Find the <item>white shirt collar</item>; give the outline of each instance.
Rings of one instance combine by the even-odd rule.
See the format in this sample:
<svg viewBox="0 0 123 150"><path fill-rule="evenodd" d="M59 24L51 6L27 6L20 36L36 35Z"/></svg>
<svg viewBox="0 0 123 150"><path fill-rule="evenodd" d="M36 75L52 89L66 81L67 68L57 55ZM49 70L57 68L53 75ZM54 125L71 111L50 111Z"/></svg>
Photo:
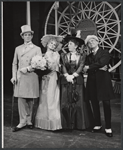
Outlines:
<svg viewBox="0 0 123 150"><path fill-rule="evenodd" d="M96 53L98 51L99 47L97 46L98 47L94 50L91 51L94 53Z"/></svg>
<svg viewBox="0 0 123 150"><path fill-rule="evenodd" d="M32 41L28 42L29 43L26 42L23 44L28 45L32 44Z"/></svg>

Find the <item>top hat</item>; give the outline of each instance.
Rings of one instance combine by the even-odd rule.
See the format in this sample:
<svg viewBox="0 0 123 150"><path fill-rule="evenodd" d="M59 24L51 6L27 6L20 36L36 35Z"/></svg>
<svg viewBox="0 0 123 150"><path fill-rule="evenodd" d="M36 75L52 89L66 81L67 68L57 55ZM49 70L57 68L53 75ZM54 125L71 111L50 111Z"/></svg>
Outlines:
<svg viewBox="0 0 123 150"><path fill-rule="evenodd" d="M73 39L79 42L79 45L84 45L84 41L81 37L81 30L75 31L77 30L73 30L70 35L69 33L64 39L64 41L68 43L69 41Z"/></svg>
<svg viewBox="0 0 123 150"><path fill-rule="evenodd" d="M94 39L99 42L99 40L97 36L95 35L88 35L85 40L85 44L87 44L90 39Z"/></svg>
<svg viewBox="0 0 123 150"><path fill-rule="evenodd" d="M22 26L21 27L21 31L23 31L19 34L22 36L22 34L26 33L27 32L31 32L33 35L34 31L32 31L30 25L24 25Z"/></svg>
<svg viewBox="0 0 123 150"><path fill-rule="evenodd" d="M48 42L52 39L54 39L59 43L62 42L63 38L63 36L59 36L50 34L46 34L48 35L44 35L41 39L41 42L44 47L46 47ZM58 45L59 45L60 44L58 44Z"/></svg>

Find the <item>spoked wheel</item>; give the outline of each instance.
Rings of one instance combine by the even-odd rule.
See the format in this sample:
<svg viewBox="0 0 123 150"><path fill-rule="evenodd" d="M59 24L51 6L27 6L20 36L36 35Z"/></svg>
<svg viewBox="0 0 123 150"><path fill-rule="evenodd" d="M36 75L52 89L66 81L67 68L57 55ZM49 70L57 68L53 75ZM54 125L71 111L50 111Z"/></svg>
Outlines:
<svg viewBox="0 0 123 150"><path fill-rule="evenodd" d="M83 39L85 39L85 36L89 34L90 33L96 33L100 41L100 46L104 48L104 49L108 49L109 51L115 59L110 63L110 67L109 71L112 71L118 67L121 63L121 28L120 30L121 22L121 3L117 2L104 2L106 1L100 2L86 2L81 1L77 2L59 2L58 13L58 19L57 17L58 25L58 34L61 35L65 35L69 33L71 28L77 27L80 22L86 21L84 22L83 31ZM53 3L53 4L47 16L45 24L45 34L55 34L55 11L56 3ZM92 27L90 24L92 21ZM94 23L96 27L96 31L94 25ZM90 30L88 34L88 29ZM89 22L87 25L87 21Z"/></svg>

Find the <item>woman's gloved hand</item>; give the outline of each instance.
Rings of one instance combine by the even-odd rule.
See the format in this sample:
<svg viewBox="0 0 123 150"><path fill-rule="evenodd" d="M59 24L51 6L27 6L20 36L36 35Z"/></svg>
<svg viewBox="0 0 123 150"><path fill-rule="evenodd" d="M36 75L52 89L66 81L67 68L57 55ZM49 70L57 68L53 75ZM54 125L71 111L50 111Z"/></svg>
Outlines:
<svg viewBox="0 0 123 150"><path fill-rule="evenodd" d="M73 78L74 80L74 76L72 75L67 75L66 79L67 81L72 83L73 84L74 83Z"/></svg>

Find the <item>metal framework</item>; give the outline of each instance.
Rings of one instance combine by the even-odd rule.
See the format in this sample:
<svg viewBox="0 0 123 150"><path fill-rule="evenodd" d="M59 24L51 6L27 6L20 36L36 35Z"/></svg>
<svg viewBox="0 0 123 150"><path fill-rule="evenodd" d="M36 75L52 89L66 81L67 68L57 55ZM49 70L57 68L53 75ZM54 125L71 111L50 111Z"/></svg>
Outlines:
<svg viewBox="0 0 123 150"><path fill-rule="evenodd" d="M62 35L66 35L70 30L70 28L76 27L79 23L80 21L85 19L89 19L95 23L97 28L97 35L99 38L100 42L100 46L109 50L110 53L117 53L114 55L118 55L121 56L121 40L120 42L121 36L121 27L120 29L121 23L121 17L120 19L121 13L121 3L115 2L110 3L105 1L99 2L95 2L91 1L89 2L79 1L77 2L59 2L59 8L57 8L57 22L56 24L55 18L56 14L54 12L54 7L56 6L56 2L52 5L51 9L50 9L46 19L45 26L44 34L48 34L51 33L56 34L55 31L56 26L58 27L57 32L58 30L57 34ZM110 72L117 68L121 63L121 59L114 64L114 62L110 64L110 68L109 70Z"/></svg>

